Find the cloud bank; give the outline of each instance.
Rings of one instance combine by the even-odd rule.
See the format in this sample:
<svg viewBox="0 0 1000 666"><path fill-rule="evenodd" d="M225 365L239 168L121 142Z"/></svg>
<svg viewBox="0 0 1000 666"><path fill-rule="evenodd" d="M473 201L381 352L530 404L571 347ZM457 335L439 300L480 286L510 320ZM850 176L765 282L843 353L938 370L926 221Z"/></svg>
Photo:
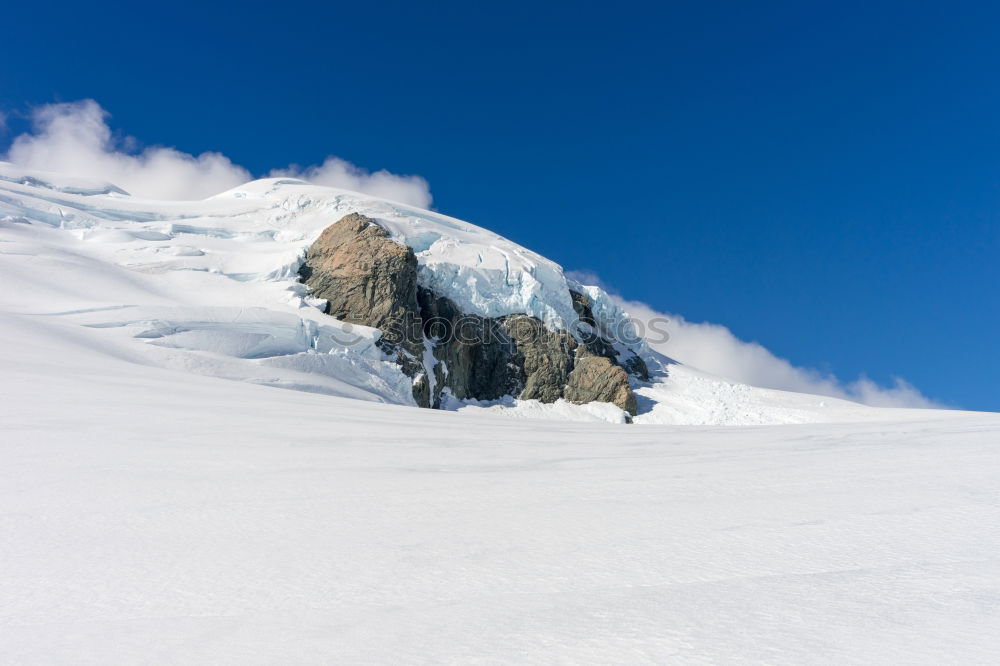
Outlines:
<svg viewBox="0 0 1000 666"><path fill-rule="evenodd" d="M759 343L741 340L726 327L718 324L689 322L679 315L658 312L641 302L625 300L603 284L595 274L585 271L568 271L568 275L581 283L601 286L636 321L645 325L654 318L668 318L669 341L659 343L650 342L651 348L676 360L732 381L759 387L822 395L851 400L872 406L897 407L942 408L940 404L926 397L916 388L901 378L895 378L891 386L883 386L863 376L852 382L844 382L833 375L809 368L799 367L777 356Z"/></svg>
<svg viewBox="0 0 1000 666"><path fill-rule="evenodd" d="M221 153L206 152L196 156L169 147L153 146L137 150L137 141L133 137L117 138L107 123L109 115L94 99L75 102L51 104L34 108L31 113L32 130L16 137L3 159L30 169L54 171L109 181L138 197L154 199L183 200L202 199L251 181L255 175ZM382 170L371 173L347 161L330 156L321 165L307 167L291 166L270 171L269 176L292 176L323 185L353 190L428 209L432 200L427 181L418 176L401 176Z"/></svg>

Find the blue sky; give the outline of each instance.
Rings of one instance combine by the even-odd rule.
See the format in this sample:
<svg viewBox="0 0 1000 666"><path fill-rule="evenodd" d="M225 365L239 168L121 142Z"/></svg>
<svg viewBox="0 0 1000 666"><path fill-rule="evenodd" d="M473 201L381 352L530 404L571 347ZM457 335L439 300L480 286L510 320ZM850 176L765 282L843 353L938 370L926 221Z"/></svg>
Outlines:
<svg viewBox="0 0 1000 666"><path fill-rule="evenodd" d="M430 183L435 209L486 226L573 269L592 271L628 298L692 320L717 322L794 363L852 380L863 374L884 385L901 376L932 398L964 408L1000 410L1000 89L999 5L988 3L648 3L578 4L391 3L59 3L6 5L0 107L7 115L0 151L27 128L32 106L92 97L110 112L112 129L187 152L219 151L259 176L290 163L317 164L331 153L366 168L421 175Z"/></svg>

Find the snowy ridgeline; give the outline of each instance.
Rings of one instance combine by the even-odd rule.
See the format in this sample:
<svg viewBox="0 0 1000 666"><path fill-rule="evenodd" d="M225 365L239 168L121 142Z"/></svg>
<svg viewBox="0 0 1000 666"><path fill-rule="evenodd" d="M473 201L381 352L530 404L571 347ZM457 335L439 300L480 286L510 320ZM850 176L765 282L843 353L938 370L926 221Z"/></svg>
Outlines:
<svg viewBox="0 0 1000 666"><path fill-rule="evenodd" d="M453 300L463 311L488 316L522 313L534 315L552 328L566 328L578 321L568 290L586 291L600 320L628 328L627 315L599 288L580 285L565 277L560 266L493 233L460 220L360 194L284 179L259 180L200 202L139 201L113 185L25 170L0 162L0 273L4 286L0 308L9 313L56 321L103 352L144 364L281 387L398 404L413 404L410 379L375 346L379 331L343 324L319 311L323 303L310 298L297 276L303 252L327 226L353 211L371 217L417 254L419 284ZM878 419L881 411L834 399L758 389L712 377L659 356L641 344L637 348L654 374L648 384L633 380L640 407L636 422L736 425ZM546 404L511 399L488 405L451 399L444 406L461 411L489 411L512 416L622 422L625 414L613 405Z"/></svg>

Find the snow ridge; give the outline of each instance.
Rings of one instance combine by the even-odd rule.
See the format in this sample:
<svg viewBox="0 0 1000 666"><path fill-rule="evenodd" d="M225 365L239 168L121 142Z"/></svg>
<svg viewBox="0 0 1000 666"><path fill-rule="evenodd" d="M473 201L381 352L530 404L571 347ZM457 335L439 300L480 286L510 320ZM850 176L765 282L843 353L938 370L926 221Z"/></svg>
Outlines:
<svg viewBox="0 0 1000 666"><path fill-rule="evenodd" d="M327 317L297 278L304 252L326 227L352 212L375 218L396 240L412 248L418 261L418 284L454 301L462 311L492 317L521 313L535 316L551 329L571 328L579 322L569 290L588 295L597 324L614 340L632 340L636 333L627 315L603 290L568 279L559 265L488 230L454 218L383 199L286 178L259 179L202 201L151 201L134 198L112 184L28 170L0 162L0 273L5 285L0 304L4 312L55 319L74 330L87 329L96 348L139 362L257 383L411 406L411 382L374 344L382 333ZM635 422L697 422L734 424L870 418L880 413L840 401L784 396L802 407L790 411L776 404L775 394L714 379L716 385L652 352L642 340L616 344L624 359L637 352L653 373L648 385L632 379L642 407ZM488 409L506 414L550 418L622 420L622 413L570 405L546 406L511 399L490 405L448 402L453 409ZM693 404L692 394L707 402L743 405L738 409L702 409Z"/></svg>

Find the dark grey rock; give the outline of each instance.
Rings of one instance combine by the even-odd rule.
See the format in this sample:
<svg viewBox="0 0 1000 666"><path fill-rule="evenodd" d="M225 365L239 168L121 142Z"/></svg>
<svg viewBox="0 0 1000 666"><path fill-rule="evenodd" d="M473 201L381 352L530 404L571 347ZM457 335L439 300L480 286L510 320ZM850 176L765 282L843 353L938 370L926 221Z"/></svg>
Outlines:
<svg viewBox="0 0 1000 666"><path fill-rule="evenodd" d="M525 375L522 364L516 362L516 344L502 325L503 320L462 313L452 301L421 288L417 291L424 334L432 342L434 356L440 363L443 379L437 386L439 390L435 402L439 404L439 391L447 387L454 396L460 399L494 400L504 396L520 394L525 382Z"/></svg>
<svg viewBox="0 0 1000 666"><path fill-rule="evenodd" d="M569 291L571 298L573 307L581 322L585 323L592 327L596 328L597 326L592 309L592 303L590 297L582 293L572 290Z"/></svg>
<svg viewBox="0 0 1000 666"><path fill-rule="evenodd" d="M635 376L642 381L649 381L649 372L648 367L643 359L632 351L630 356L623 360L619 359L618 362L629 374Z"/></svg>
<svg viewBox="0 0 1000 666"><path fill-rule="evenodd" d="M562 396L564 387L573 366L573 352L578 345L568 331L551 331L537 318L525 315L512 315L502 318L502 326L514 344L515 350L513 362L522 368L525 378L524 387L519 397L523 399L536 399L544 403L554 402Z"/></svg>

